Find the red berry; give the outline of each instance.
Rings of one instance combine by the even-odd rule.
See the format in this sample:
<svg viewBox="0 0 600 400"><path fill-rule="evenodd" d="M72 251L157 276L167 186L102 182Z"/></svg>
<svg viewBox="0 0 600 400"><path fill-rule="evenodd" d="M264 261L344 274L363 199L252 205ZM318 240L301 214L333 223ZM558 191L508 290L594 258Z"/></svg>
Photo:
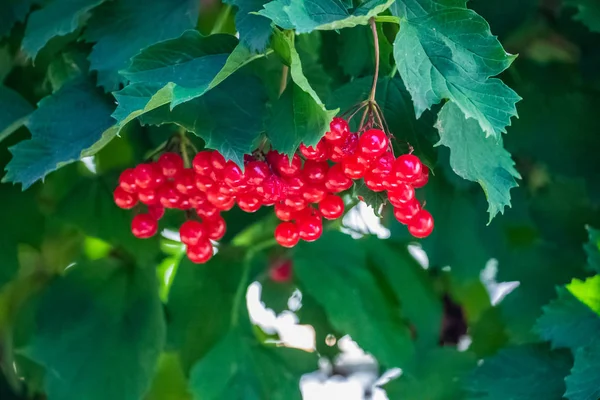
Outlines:
<svg viewBox="0 0 600 400"><path fill-rule="evenodd" d="M191 206L188 198L182 198L180 202L178 204L176 208L180 209L181 210L186 210L190 208L191 208Z"/></svg>
<svg viewBox="0 0 600 400"><path fill-rule="evenodd" d="M332 220L341 217L344 211L344 203L341 197L334 195L327 195L319 204L319 210L322 216L327 219Z"/></svg>
<svg viewBox="0 0 600 400"><path fill-rule="evenodd" d="M148 214L139 214L134 217L132 221L131 228L133 235L139 238L149 238L155 235L158 229L158 224L157 220Z"/></svg>
<svg viewBox="0 0 600 400"><path fill-rule="evenodd" d="M355 154L349 157L344 158L341 164L345 175L352 179L358 179L362 177L365 173L368 167L364 163L359 160L359 156Z"/></svg>
<svg viewBox="0 0 600 400"><path fill-rule="evenodd" d="M302 191L305 186L305 182L301 174L296 176L285 179L285 183L287 184L286 189L287 189L286 194L291 195L300 195Z"/></svg>
<svg viewBox="0 0 600 400"><path fill-rule="evenodd" d="M207 197L208 201L218 209L224 211L231 209L235 203L235 199L220 192L217 187L213 187L207 191Z"/></svg>
<svg viewBox="0 0 600 400"><path fill-rule="evenodd" d="M346 156L343 151L340 145L332 145L328 147L328 149L329 159L334 162L337 163L341 162Z"/></svg>
<svg viewBox="0 0 600 400"><path fill-rule="evenodd" d="M244 184L245 180L244 174L239 166L233 162L229 161L226 166L223 172L223 177L224 181L228 186L232 188L236 188Z"/></svg>
<svg viewBox="0 0 600 400"><path fill-rule="evenodd" d="M416 199L412 199L401 207L394 207L394 216L399 222L403 224L407 224L421 209L421 205Z"/></svg>
<svg viewBox="0 0 600 400"><path fill-rule="evenodd" d="M327 189L324 184L315 184L307 185L303 190L302 196L307 202L312 203L318 203L322 201L327 194Z"/></svg>
<svg viewBox="0 0 600 400"><path fill-rule="evenodd" d="M419 159L419 158L414 155L410 154L406 154L397 158L394 164L394 172L399 179L407 183L410 183L417 179L421 173L422 169L422 164Z"/></svg>
<svg viewBox="0 0 600 400"><path fill-rule="evenodd" d="M207 233L206 229L203 224L197 221L193 220L188 220L182 224L179 231L181 240L184 244L191 246L195 246L203 239L207 238Z"/></svg>
<svg viewBox="0 0 600 400"><path fill-rule="evenodd" d="M166 177L175 178L184 168L184 163L182 158L178 154L169 152L161 155L157 163L163 175Z"/></svg>
<svg viewBox="0 0 600 400"><path fill-rule="evenodd" d="M364 177L364 182L366 187L375 192L379 192L385 190L383 186L383 180L381 175L375 174L371 172L367 172Z"/></svg>
<svg viewBox="0 0 600 400"><path fill-rule="evenodd" d="M292 269L292 264L291 260L284 260L271 266L269 270L269 275L271 279L275 282L286 282L291 279Z"/></svg>
<svg viewBox="0 0 600 400"><path fill-rule="evenodd" d="M213 255L213 247L209 240L203 240L194 246L187 246L186 253L189 259L194 263L202 264L208 262Z"/></svg>
<svg viewBox="0 0 600 400"><path fill-rule="evenodd" d="M274 208L275 214L278 219L282 221L288 221L292 220L293 210L283 202L277 202L274 206Z"/></svg>
<svg viewBox="0 0 600 400"><path fill-rule="evenodd" d="M204 222L207 232L209 238L216 241L222 239L226 232L226 223L224 219L220 215L216 215L215 217L210 219L206 219Z"/></svg>
<svg viewBox="0 0 600 400"><path fill-rule="evenodd" d="M219 214L219 210L209 202L207 201L206 203L198 207L196 210L197 215L202 218L212 218Z"/></svg>
<svg viewBox="0 0 600 400"><path fill-rule="evenodd" d="M308 182L313 183L318 183L323 182L326 178L326 174L329 168L328 163L324 161L320 162L311 160L306 160L303 167L303 175Z"/></svg>
<svg viewBox="0 0 600 400"><path fill-rule="evenodd" d="M282 222L275 228L274 235L276 240L281 246L290 248L295 246L298 242L300 238L297 226L291 222Z"/></svg>
<svg viewBox="0 0 600 400"><path fill-rule="evenodd" d="M321 217L313 215L308 217L299 219L297 221L298 231L299 237L306 241L311 242L317 240L321 236L323 229Z"/></svg>
<svg viewBox="0 0 600 400"><path fill-rule="evenodd" d="M159 189L158 194L159 200L161 205L166 208L177 208L182 199L182 195L171 185L165 185Z"/></svg>
<svg viewBox="0 0 600 400"><path fill-rule="evenodd" d="M197 208L202 206L208 202L207 198L205 193L200 192L194 194L188 198L189 203L192 208Z"/></svg>
<svg viewBox="0 0 600 400"><path fill-rule="evenodd" d="M192 162L192 166L196 174L204 176L208 176L212 171L211 155L212 151L202 151L197 153Z"/></svg>
<svg viewBox="0 0 600 400"><path fill-rule="evenodd" d="M230 197L234 196L235 192L232 188L223 182L217 182L215 186L214 187L222 194Z"/></svg>
<svg viewBox="0 0 600 400"><path fill-rule="evenodd" d="M275 175L271 175L260 185L256 187L256 193L262 196L262 200L265 205L271 204L282 199L287 190L287 184L279 177Z"/></svg>
<svg viewBox="0 0 600 400"><path fill-rule="evenodd" d="M159 203L159 196L157 196L157 194L156 190L152 189L140 189L138 193L138 198L141 203L148 205L154 205Z"/></svg>
<svg viewBox="0 0 600 400"><path fill-rule="evenodd" d="M135 180L136 180L135 175L134 169L131 168L124 170L121 174L119 178L119 186L125 191L129 193L135 193L137 190L137 186Z"/></svg>
<svg viewBox="0 0 600 400"><path fill-rule="evenodd" d="M195 180L195 184L196 188L202 192L206 192L210 189L215 186L215 181L208 176L196 175Z"/></svg>
<svg viewBox="0 0 600 400"><path fill-rule="evenodd" d="M148 214L157 220L161 219L164 215L165 211L165 208L161 205L150 205L152 206L148 206Z"/></svg>
<svg viewBox="0 0 600 400"><path fill-rule="evenodd" d="M114 190L113 194L113 198L116 205L121 208L126 209L130 209L135 206L137 202L137 198L132 194L127 192L120 186Z"/></svg>
<svg viewBox="0 0 600 400"><path fill-rule="evenodd" d="M380 156L374 161L371 166L371 171L376 174L388 174L392 172L395 159L391 153L387 152Z"/></svg>
<svg viewBox="0 0 600 400"><path fill-rule="evenodd" d="M245 174L247 178L248 183L255 186L260 185L271 173L268 166L265 162L261 161L250 161L245 167Z"/></svg>
<svg viewBox="0 0 600 400"><path fill-rule="evenodd" d="M397 190L400 185L404 184L404 182L400 181L396 176L395 174L391 173L383 173L385 174L380 174L380 180L382 185L384 189L389 191L393 191Z"/></svg>
<svg viewBox="0 0 600 400"><path fill-rule="evenodd" d="M323 161L327 160L328 154L328 147L326 142L323 138L314 146L308 147L303 144L300 145L299 150L300 152L306 159L316 161Z"/></svg>
<svg viewBox="0 0 600 400"><path fill-rule="evenodd" d="M327 173L325 186L331 191L335 193L348 189L353 185L353 181L345 175L340 164L336 164L329 169Z"/></svg>
<svg viewBox="0 0 600 400"><path fill-rule="evenodd" d="M302 167L302 162L298 154L294 154L292 158L291 163L288 156L284 155L278 162L275 166L275 168L282 176L287 177L292 177L298 174Z"/></svg>
<svg viewBox="0 0 600 400"><path fill-rule="evenodd" d="M331 142L338 141L344 139L348 135L349 131L349 126L347 121L339 117L335 117L330 124L330 131L325 134L325 139Z"/></svg>
<svg viewBox="0 0 600 400"><path fill-rule="evenodd" d="M301 196L297 195L290 195L292 196L288 196L283 200L284 204L294 211L299 211L305 208L307 204L305 199Z"/></svg>
<svg viewBox="0 0 600 400"><path fill-rule="evenodd" d="M134 168L135 183L138 189L155 188L159 185L157 185L158 174L156 168L151 164L139 164Z"/></svg>
<svg viewBox="0 0 600 400"><path fill-rule="evenodd" d="M388 200L392 206L401 208L408 203L414 199L415 193L414 188L408 184L400 183L397 188L392 191L388 191Z"/></svg>
<svg viewBox="0 0 600 400"><path fill-rule="evenodd" d="M369 157L376 157L383 154L386 150L388 146L389 142L386 133L378 129L369 129L360 136L359 141L360 151L365 155Z"/></svg>
<svg viewBox="0 0 600 400"><path fill-rule="evenodd" d="M420 175L411 183L414 188L420 188L426 185L428 181L429 177L429 168L423 164L422 169Z"/></svg>
<svg viewBox="0 0 600 400"><path fill-rule="evenodd" d="M255 194L251 193L242 194L237 197L237 203L240 209L248 213L252 213L257 211L261 206L261 202L259 197Z"/></svg>
<svg viewBox="0 0 600 400"><path fill-rule="evenodd" d="M432 233L434 226L434 222L432 217L430 213L426 210L421 209L409 222L408 227L409 232L415 237L420 238L424 238L428 236Z"/></svg>
<svg viewBox="0 0 600 400"><path fill-rule="evenodd" d="M190 195L198 191L195 184L195 173L190 169L186 169L188 170L183 170L175 177L174 181L176 190L183 194Z"/></svg>
<svg viewBox="0 0 600 400"><path fill-rule="evenodd" d="M212 151L211 154L210 159L213 170L214 171L223 171L227 165L227 161L225 159L222 154L217 151Z"/></svg>

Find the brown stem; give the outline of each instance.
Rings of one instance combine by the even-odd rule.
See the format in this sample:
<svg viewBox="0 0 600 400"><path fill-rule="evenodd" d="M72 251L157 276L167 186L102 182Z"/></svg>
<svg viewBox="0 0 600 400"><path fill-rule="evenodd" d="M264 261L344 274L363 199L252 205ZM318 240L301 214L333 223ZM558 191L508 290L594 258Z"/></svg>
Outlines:
<svg viewBox="0 0 600 400"><path fill-rule="evenodd" d="M379 62L380 54L377 29L375 19L372 17L369 21L373 35L374 42L375 56L375 70L373 82L369 98L369 102L375 102L376 88L378 79L379 69Z"/></svg>
<svg viewBox="0 0 600 400"><path fill-rule="evenodd" d="M280 88L279 93L280 97L285 90L287 85L288 78L288 74L289 68L288 66L284 64L282 68L282 75L280 83Z"/></svg>

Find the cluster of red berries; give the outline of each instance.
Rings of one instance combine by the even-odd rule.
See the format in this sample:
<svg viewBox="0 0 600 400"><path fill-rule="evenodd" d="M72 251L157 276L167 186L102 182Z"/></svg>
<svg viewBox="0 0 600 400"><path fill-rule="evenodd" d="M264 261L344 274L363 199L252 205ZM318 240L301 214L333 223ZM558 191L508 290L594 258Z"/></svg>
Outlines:
<svg viewBox="0 0 600 400"><path fill-rule="evenodd" d="M433 230L433 219L414 197L414 188L423 186L428 181L428 171L414 155L404 155L395 159L391 152L387 135L379 129L368 129L360 136L350 132L348 124L343 118L334 118L326 135L315 147L300 146L299 152L291 158L275 151L245 156L244 171L235 163L227 160L217 151L201 151L194 157L191 168L184 168L184 160L176 153L163 153L155 163L145 163L124 171L119 178L119 185L114 192L115 204L124 209L134 208L139 202L147 205L147 212L136 215L132 222L132 233L139 238L148 238L157 233L159 220L166 209L195 210L198 219L190 219L180 226L181 241L187 245L187 254L191 261L202 264L213 256L213 246L210 240L220 240L226 232L226 224L219 212L230 210L235 205L246 212L253 213L263 206L274 206L276 217L282 221L275 229L275 239L283 247L293 247L302 239L306 241L318 240L323 230L322 218L332 220L341 217L344 211L344 202L337 194L350 188L356 179L364 179L365 185L373 191L388 190L388 199L395 209L394 214L399 221L408 225L410 232L417 237L426 237Z"/></svg>

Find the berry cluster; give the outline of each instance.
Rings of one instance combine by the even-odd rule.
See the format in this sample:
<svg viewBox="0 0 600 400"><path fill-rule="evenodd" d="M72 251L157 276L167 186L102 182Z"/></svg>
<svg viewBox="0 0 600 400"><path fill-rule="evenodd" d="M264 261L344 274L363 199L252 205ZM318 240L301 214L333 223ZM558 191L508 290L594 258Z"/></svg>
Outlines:
<svg viewBox="0 0 600 400"><path fill-rule="evenodd" d="M119 185L114 192L114 201L120 208L129 209L141 203L147 206L147 212L136 215L132 222L132 233L139 238L148 238L157 233L159 220L167 208L195 211L198 218L189 218L180 228L181 241L187 245L187 254L192 262L203 263L212 258L213 248L211 240L220 240L226 232L226 224L219 212L230 210L235 205L245 212L254 213L262 206L274 206L275 215L281 222L274 231L276 242L285 247L293 247L301 240L316 241L323 232L323 218L333 220L342 217L345 203L337 194L350 188L354 180L362 178L369 189L377 192L387 190L388 199L394 207L394 214L399 221L408 225L409 232L417 237L426 237L433 230L433 219L414 197L414 189L425 185L428 179L428 170L416 156L409 154L394 158L388 138L384 131L377 129L368 129L361 135L350 132L347 121L341 118L334 118L324 138L314 147L300 146L299 151L290 158L273 150L266 153L257 152L244 158L244 172L236 163L226 160L218 151L202 151L197 153L190 168L184 168L184 160L176 153L163 153L155 163L145 163L124 171L119 178Z"/></svg>

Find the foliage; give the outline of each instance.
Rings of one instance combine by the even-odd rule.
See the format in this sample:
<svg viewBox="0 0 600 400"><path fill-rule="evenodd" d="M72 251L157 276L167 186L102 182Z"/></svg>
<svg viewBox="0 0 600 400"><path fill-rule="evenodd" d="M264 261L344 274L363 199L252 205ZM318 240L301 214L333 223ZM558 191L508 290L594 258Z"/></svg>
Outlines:
<svg viewBox="0 0 600 400"><path fill-rule="evenodd" d="M0 0L0 220L4 231L0 237L0 399L168 399L301 399L300 378L319 368L319 357L334 362L341 350L331 343L347 334L376 359L378 374L398 366L403 374L382 386L391 400L534 399L590 400L600 398L600 167L597 111L600 87L600 8L594 0L569 0L564 2L459 0L146 0ZM352 223L356 208L344 219L328 223L320 240L286 249L274 245L273 230L277 222L262 210L250 215L235 209L224 215L228 228L215 256L205 266L191 263L173 232L183 221L181 214L167 212L161 223L164 235L140 241L131 235L131 214L114 206L111 193L121 172L182 143L191 150L214 149L240 166L252 151L272 148L291 156L301 144L317 145L335 115L348 115L372 95L379 106L396 155L413 151L431 170L428 186L416 194L435 219L435 232L418 244L427 261L415 256L415 241L395 219L385 197L368 189L362 180L342 195L348 211L361 198L377 212L390 237L382 239ZM315 331L315 343L307 349L281 346L284 335L259 325L244 301L249 284L262 283L262 301L278 312L286 309L290 295L302 299L295 318ZM292 260L290 281L277 283L270 268L282 260ZM516 282L513 290L498 297L497 286L503 282ZM358 129L361 111L352 117L350 128Z"/></svg>

